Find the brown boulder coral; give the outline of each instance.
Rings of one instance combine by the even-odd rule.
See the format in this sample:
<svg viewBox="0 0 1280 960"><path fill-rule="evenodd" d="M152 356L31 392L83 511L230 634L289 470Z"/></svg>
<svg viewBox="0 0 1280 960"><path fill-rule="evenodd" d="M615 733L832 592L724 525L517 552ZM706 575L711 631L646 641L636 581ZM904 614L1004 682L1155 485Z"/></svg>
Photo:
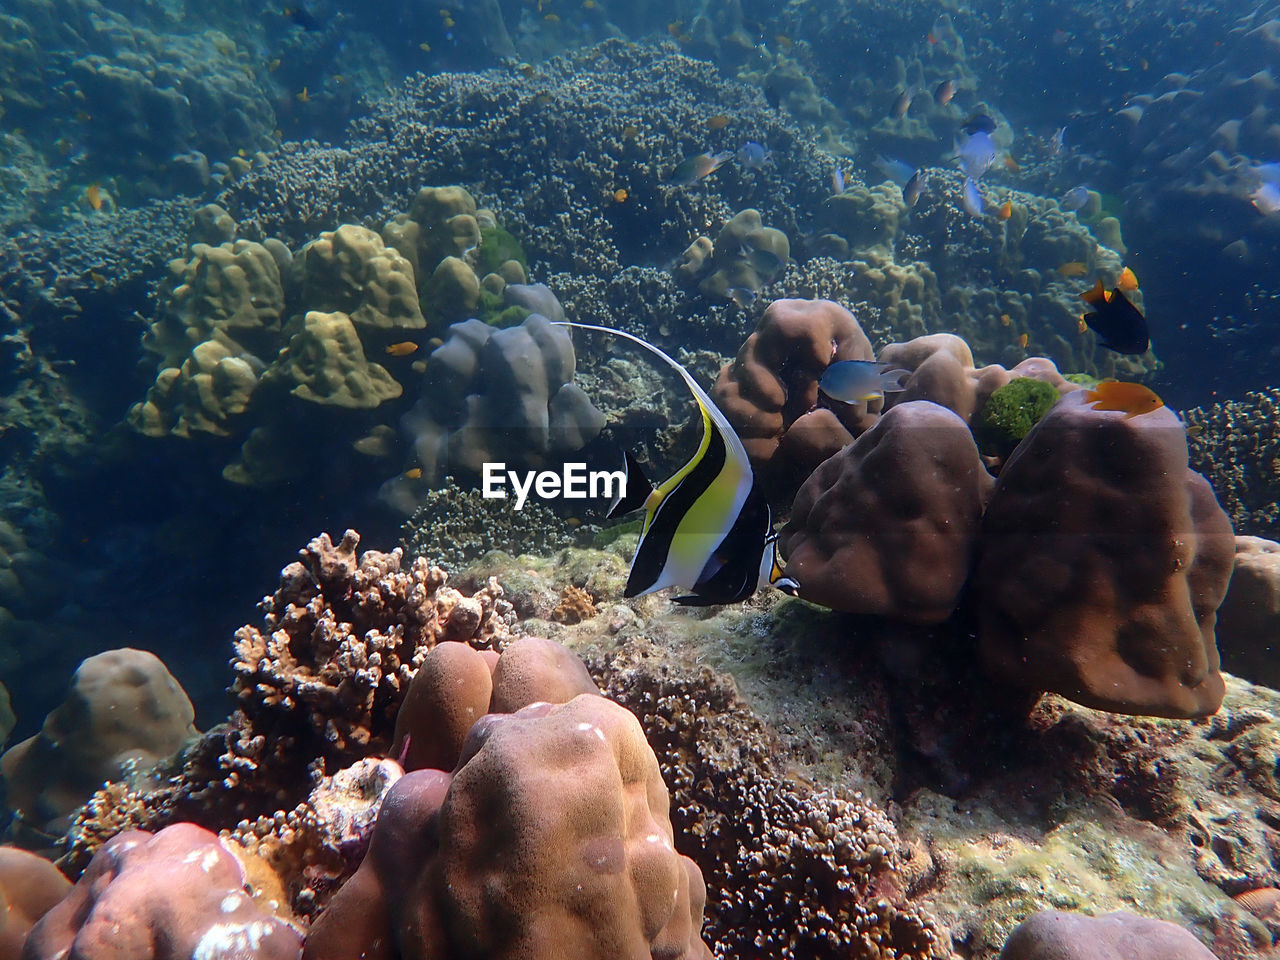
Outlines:
<svg viewBox="0 0 1280 960"><path fill-rule="evenodd" d="M60 871L45 859L26 851L0 846L0 957L13 958L20 956L25 941L32 926L70 891L72 885Z"/></svg>
<svg viewBox="0 0 1280 960"><path fill-rule="evenodd" d="M885 405L891 406L917 400L929 400L953 411L972 427L977 415L994 392L1016 378L1036 379L1049 383L1062 394L1076 390L1080 387L1066 380L1052 361L1041 357L1029 357L1009 370L996 363L977 368L970 348L964 339L953 334L942 333L919 337L906 342L889 344L880 352L879 361L913 372L903 392L890 395Z"/></svg>
<svg viewBox="0 0 1280 960"><path fill-rule="evenodd" d="M1256 537L1237 536L1235 562L1228 591L1219 609L1216 634L1220 642L1225 668L1254 682L1280 689L1280 656L1276 650L1280 645L1280 543Z"/></svg>
<svg viewBox="0 0 1280 960"><path fill-rule="evenodd" d="M1057 911L1046 911L1034 915L1015 928L1000 955L1000 960L1215 960L1215 956L1189 932L1171 923L1120 912L1094 917Z"/></svg>
<svg viewBox="0 0 1280 960"><path fill-rule="evenodd" d="M1118 712L1175 717L1204 717L1219 709L1224 690L1214 638L1215 613L1227 589L1234 547L1231 527L1206 480L1188 469L1184 430L1175 413L1164 407L1139 415L1095 407L1092 392L1078 391L1063 398L1038 422L1006 463L984 518L976 576L982 655L989 669L1006 680L1032 689L1053 691L1087 706Z"/></svg>
<svg viewBox="0 0 1280 960"><path fill-rule="evenodd" d="M983 466L971 434L959 416L944 407L922 400L895 406L855 442L820 465L799 489L790 522L781 533L780 552L786 559L786 575L799 581L801 597L836 610L882 616L922 624L942 622L951 614L970 570L983 510L994 482Z"/></svg>
<svg viewBox="0 0 1280 960"><path fill-rule="evenodd" d="M823 372L832 362L849 359L872 360L875 353L852 313L834 301L786 299L772 302L757 327L742 346L736 359L722 369L711 394L742 440L758 476L774 496L786 497L819 462L837 451L873 423L881 402L840 405L840 411L815 411L819 396L817 386ZM788 455L780 455L792 428L813 410L820 420L807 420L800 427L803 437Z"/></svg>
<svg viewBox="0 0 1280 960"><path fill-rule="evenodd" d="M472 729L454 775L428 770L407 775L392 788L375 828L369 857L312 928L304 956L317 960L369 957L419 957L465 953L484 958L617 957L711 958L699 935L705 891L697 866L674 851L667 796L656 760L635 717L624 708L589 693L561 705L537 703L508 715L489 715Z"/></svg>
<svg viewBox="0 0 1280 960"><path fill-rule="evenodd" d="M280 588L260 604L264 614L261 626L246 625L236 632L233 692L238 702L237 739L226 761L234 778L256 776L259 766L267 766L275 783L295 775L307 782L300 770L319 757L328 773L367 754L387 752L404 689L429 650L443 640L457 640L480 646L495 646L507 638L509 608L496 581L468 597L447 585L448 574L420 559L402 569L402 551L357 553L359 535L348 530L336 546L326 534L314 539L281 574Z"/></svg>
<svg viewBox="0 0 1280 960"><path fill-rule="evenodd" d="M10 804L23 819L57 832L67 824L63 821L105 781L121 779L128 771L142 776L159 760L177 752L189 738L199 735L193 724L194 708L182 688L155 654L126 647L89 657L78 666L64 701L47 716L40 733L10 748L0 760Z"/></svg>
<svg viewBox="0 0 1280 960"><path fill-rule="evenodd" d="M191 824L175 824L154 835L141 831L127 831L114 837L97 854L73 890L33 926L22 954L23 960L52 960L69 956L91 960L184 960L198 958L251 956L256 960L296 960L301 948L301 935L293 926L260 910L245 890L247 876L241 863L209 832Z"/></svg>

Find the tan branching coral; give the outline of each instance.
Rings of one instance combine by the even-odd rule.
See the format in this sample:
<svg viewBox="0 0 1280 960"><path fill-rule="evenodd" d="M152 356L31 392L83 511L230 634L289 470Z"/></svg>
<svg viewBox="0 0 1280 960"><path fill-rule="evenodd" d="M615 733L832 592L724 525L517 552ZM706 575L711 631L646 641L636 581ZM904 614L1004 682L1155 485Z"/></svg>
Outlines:
<svg viewBox="0 0 1280 960"><path fill-rule="evenodd" d="M595 616L598 612L591 594L583 588L570 584L565 587L560 603L552 610L550 617L552 621L565 624L576 624Z"/></svg>
<svg viewBox="0 0 1280 960"><path fill-rule="evenodd" d="M296 562L282 570L280 588L262 603L264 615L260 626L247 625L236 632L233 687L241 718L235 744L237 756L228 759L232 777L255 776L263 766L272 780L320 759L329 772L372 752L387 753L404 689L427 652L443 639L490 647L500 645L508 635L509 608L496 581L469 597L447 586L447 573L421 559L402 569L402 551L357 553L359 535L349 530L336 546L326 534L311 541Z"/></svg>

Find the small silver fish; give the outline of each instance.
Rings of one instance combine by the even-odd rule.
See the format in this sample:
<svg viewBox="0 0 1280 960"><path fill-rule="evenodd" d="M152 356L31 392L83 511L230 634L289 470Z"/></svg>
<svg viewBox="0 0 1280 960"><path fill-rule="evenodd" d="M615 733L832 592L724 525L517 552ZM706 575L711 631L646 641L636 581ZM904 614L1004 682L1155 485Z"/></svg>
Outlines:
<svg viewBox="0 0 1280 960"><path fill-rule="evenodd" d="M1051 137L1050 141L1051 155L1056 156L1062 153L1065 145L1065 135L1066 125L1057 129Z"/></svg>
<svg viewBox="0 0 1280 960"><path fill-rule="evenodd" d="M918 86L913 85L901 92L895 100L891 110L891 115L896 118L904 116L908 111L914 99L920 91Z"/></svg>
<svg viewBox="0 0 1280 960"><path fill-rule="evenodd" d="M878 154L873 164L885 177L901 187L907 183L915 172L915 168L903 161Z"/></svg>
<svg viewBox="0 0 1280 960"><path fill-rule="evenodd" d="M954 141L954 154L967 178L979 180L994 164L997 154L997 148L989 133L979 130L963 138L956 137Z"/></svg>
<svg viewBox="0 0 1280 960"><path fill-rule="evenodd" d="M909 371L898 368L890 369L888 364L861 360L845 360L829 364L819 382L819 392L831 399L845 403L859 403L883 398L885 393L905 391L905 379L911 375Z"/></svg>
<svg viewBox="0 0 1280 960"><path fill-rule="evenodd" d="M706 152L686 158L675 167L668 182L675 185L688 186L710 175L726 162L733 158L733 154L726 152L714 153Z"/></svg>
<svg viewBox="0 0 1280 960"><path fill-rule="evenodd" d="M836 195L842 194L847 188L847 183L845 171L841 168L837 167L831 174L831 183L833 194Z"/></svg>
<svg viewBox="0 0 1280 960"><path fill-rule="evenodd" d="M913 208L927 188L928 177L924 169L917 169L903 188L903 198L908 208Z"/></svg>
<svg viewBox="0 0 1280 960"><path fill-rule="evenodd" d="M758 297L758 293L751 288L740 286L729 288L728 295L730 300L739 307L744 309L752 304Z"/></svg>
<svg viewBox="0 0 1280 960"><path fill-rule="evenodd" d="M754 141L746 141L738 150L736 156L738 162L744 169L757 169L764 166L770 159L772 153L763 145Z"/></svg>
<svg viewBox="0 0 1280 960"><path fill-rule="evenodd" d="M776 253L767 249L754 247L749 243L744 243L740 249L739 254L744 258L754 271L763 278L771 279L779 273L785 266L785 261Z"/></svg>
<svg viewBox="0 0 1280 960"><path fill-rule="evenodd" d="M984 214L984 201L974 179L966 178L962 190L962 205L964 209L970 216L979 217Z"/></svg>

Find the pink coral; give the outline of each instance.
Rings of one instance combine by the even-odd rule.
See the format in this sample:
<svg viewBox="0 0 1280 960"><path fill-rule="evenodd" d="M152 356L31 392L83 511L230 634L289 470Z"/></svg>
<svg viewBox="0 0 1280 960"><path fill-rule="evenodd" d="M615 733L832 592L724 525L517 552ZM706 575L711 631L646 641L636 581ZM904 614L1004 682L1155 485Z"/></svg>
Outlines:
<svg viewBox="0 0 1280 960"><path fill-rule="evenodd" d="M54 865L33 853L8 847L0 847L0 957L15 958L19 956L31 927L69 892L72 885Z"/></svg>
<svg viewBox="0 0 1280 960"><path fill-rule="evenodd" d="M72 891L36 923L27 940L22 960L54 960L72 955L79 960L191 960L251 956L256 960L293 960L300 954L301 936L290 924L263 912L245 891L246 873L238 860L209 832L191 824L175 824L153 835L142 831L124 831L100 849Z"/></svg>

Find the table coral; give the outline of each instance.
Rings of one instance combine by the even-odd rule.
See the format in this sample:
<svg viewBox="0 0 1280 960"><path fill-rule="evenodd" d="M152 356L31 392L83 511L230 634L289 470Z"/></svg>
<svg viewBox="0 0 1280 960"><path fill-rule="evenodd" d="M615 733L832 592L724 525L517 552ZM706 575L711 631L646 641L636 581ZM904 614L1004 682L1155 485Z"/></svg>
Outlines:
<svg viewBox="0 0 1280 960"><path fill-rule="evenodd" d="M24 943L32 926L70 891L72 885L59 870L46 860L32 853L8 847L0 847L0 955L13 960L21 955Z"/></svg>
<svg viewBox="0 0 1280 960"><path fill-rule="evenodd" d="M710 959L711 953L698 936L705 893L698 867L674 851L667 796L656 760L634 715L598 695L586 694L561 705L538 703L506 715L488 715L471 730L453 775L429 770L407 775L392 789L375 828L370 853L354 881L336 896L311 931L304 956L329 960L366 955L371 945L382 942L383 956L456 951L463 942L469 952L483 957L644 956ZM408 891L390 899L383 891Z"/></svg>
<svg viewBox="0 0 1280 960"><path fill-rule="evenodd" d="M170 960L250 954L258 960L296 960L300 952L302 935L287 923L261 910L245 891L246 875L243 866L212 833L190 824L176 824L154 835L141 831L127 831L116 836L99 851L73 890L33 926L23 951L24 960L53 960L70 955L87 960L106 960L127 955L131 960Z"/></svg>
<svg viewBox="0 0 1280 960"><path fill-rule="evenodd" d="M0 760L10 804L23 819L41 827L61 829L67 817L104 782L132 775L144 782L152 765L174 753L199 732L193 727L194 711L188 697L157 656L148 652L128 648L109 651L85 659L76 671L63 702L46 717L40 733L11 747Z"/></svg>
<svg viewBox="0 0 1280 960"><path fill-rule="evenodd" d="M1182 717L1206 716L1219 708L1223 690L1213 632L1215 612L1226 591L1234 548L1230 524L1204 478L1187 469L1185 433L1176 415L1165 407L1139 416L1097 409L1084 391L1066 395L1030 432L1003 468L983 522L975 587L978 594L983 656L990 668L1008 681L1064 695L1101 709Z"/></svg>
<svg viewBox="0 0 1280 960"><path fill-rule="evenodd" d="M952 614L968 576L984 509L994 483L982 464L972 436L961 418L945 408L924 400L895 405L867 432L819 466L801 486L793 505L791 519L780 535L779 550L786 563L785 575L797 579L802 597L833 609L920 623L939 623Z"/></svg>

